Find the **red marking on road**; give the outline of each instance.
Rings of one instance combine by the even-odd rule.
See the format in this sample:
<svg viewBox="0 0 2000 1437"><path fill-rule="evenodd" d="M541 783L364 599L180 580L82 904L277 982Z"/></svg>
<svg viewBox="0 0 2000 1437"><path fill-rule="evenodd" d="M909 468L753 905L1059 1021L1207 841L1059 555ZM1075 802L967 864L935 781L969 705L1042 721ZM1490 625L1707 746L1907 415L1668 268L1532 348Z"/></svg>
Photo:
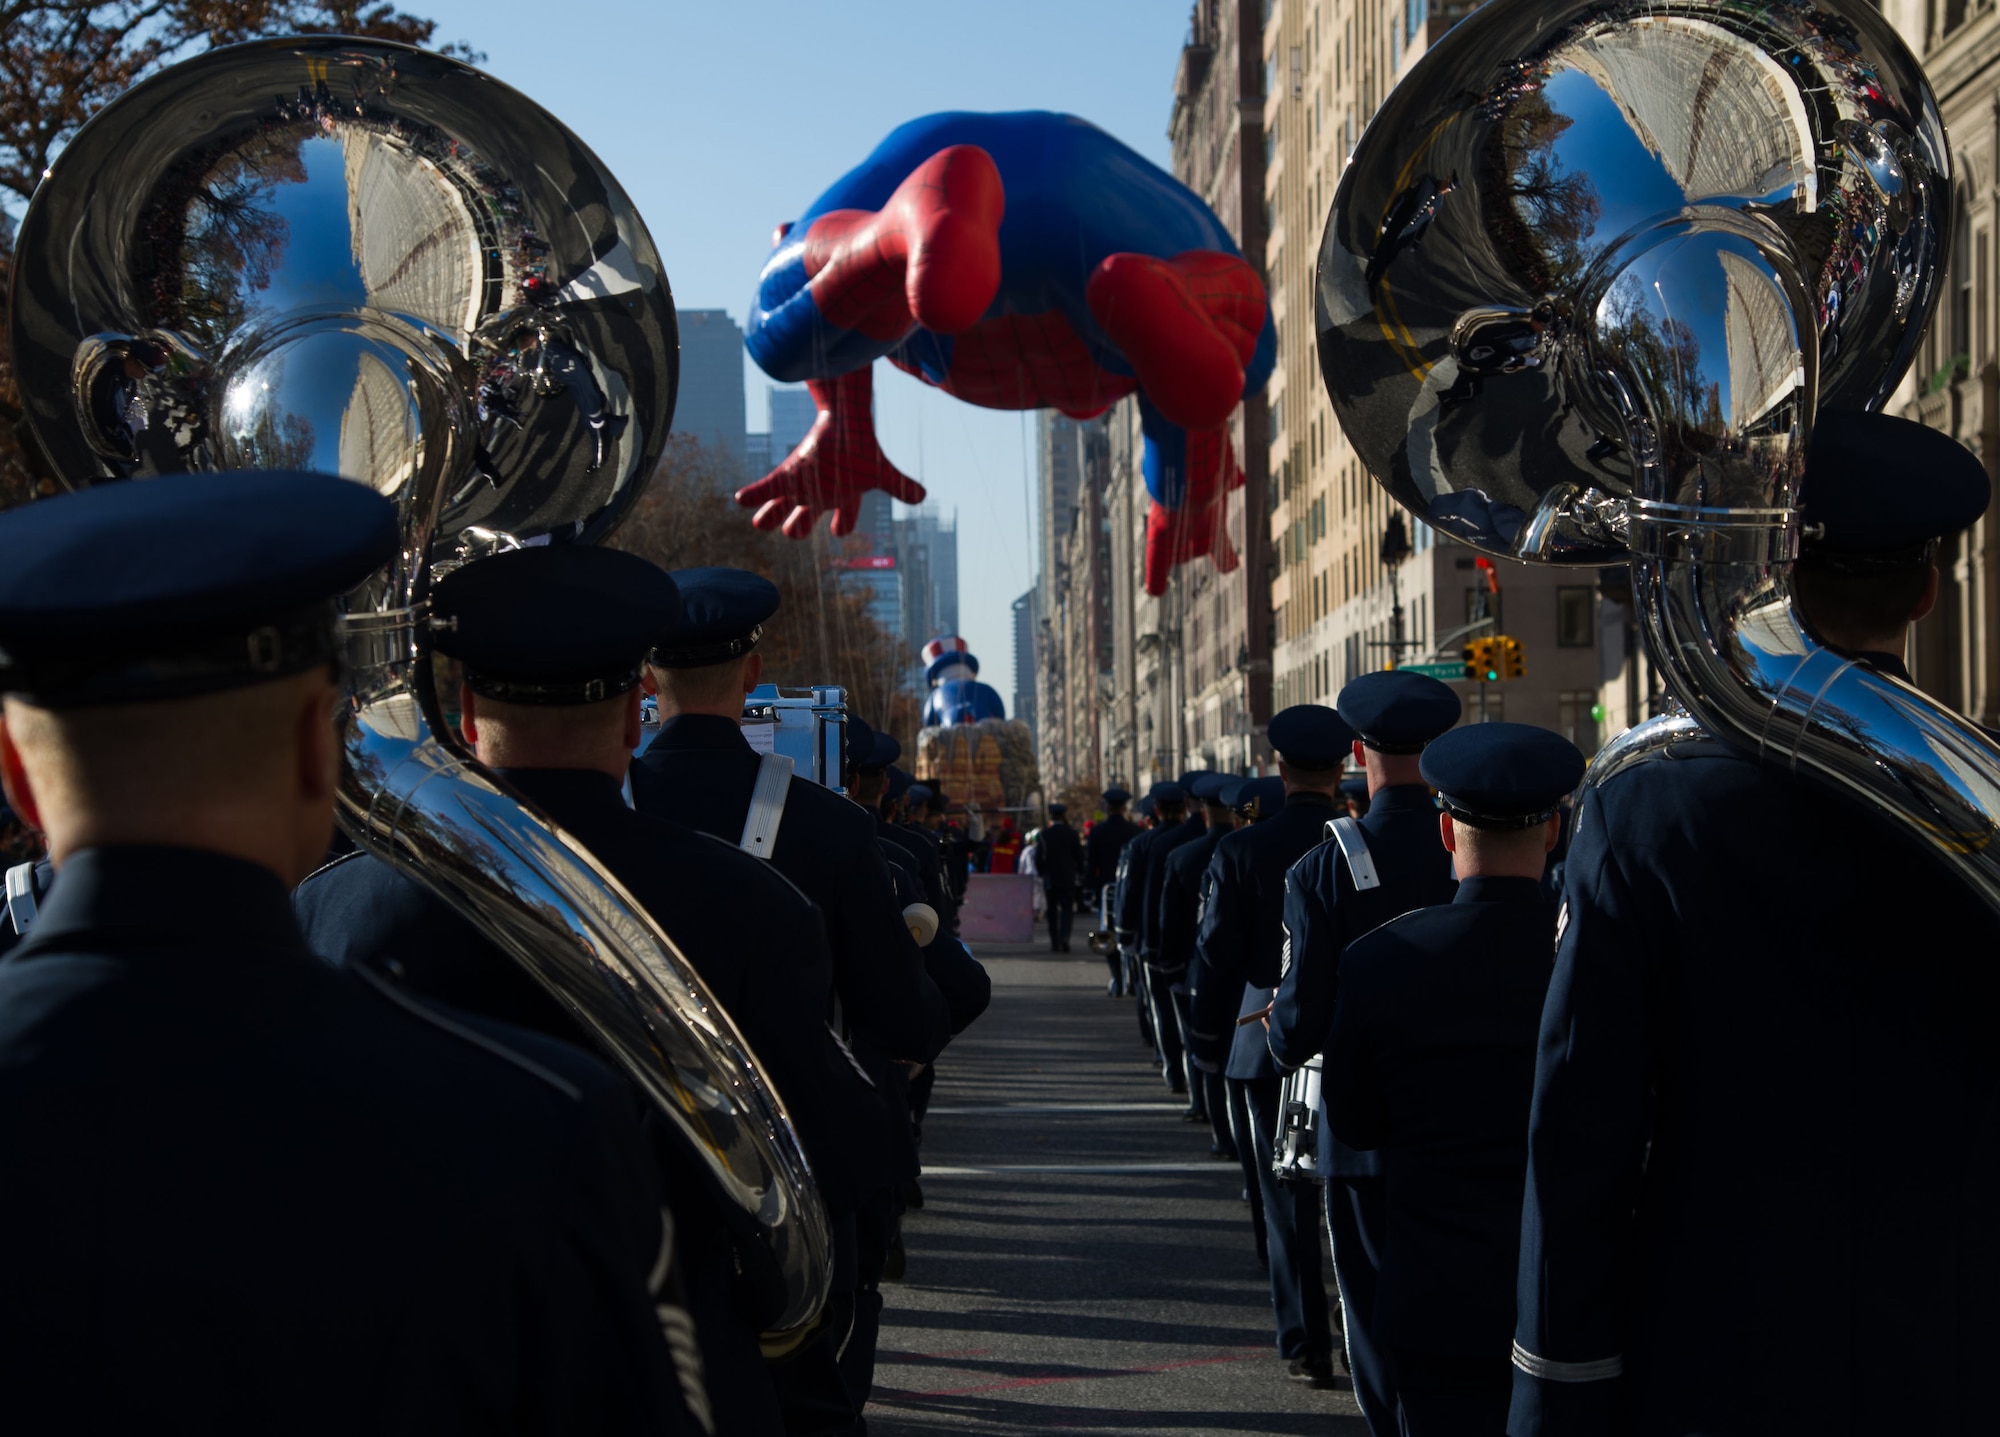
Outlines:
<svg viewBox="0 0 2000 1437"><path fill-rule="evenodd" d="M1176 1370L1253 1360L1265 1355L1264 1348L1242 1349L1235 1353L1122 1369L1014 1379L954 1389L927 1391L890 1390L877 1389L873 1400L892 1404L905 1399L948 1397L1082 1381L1106 1380L1139 1375L1152 1375Z"/></svg>
<svg viewBox="0 0 2000 1437"><path fill-rule="evenodd" d="M892 1362L900 1360L943 1360L956 1358L982 1356L993 1350L989 1348L981 1348L923 1353L898 1352L886 1350L878 1352L878 1360Z"/></svg>

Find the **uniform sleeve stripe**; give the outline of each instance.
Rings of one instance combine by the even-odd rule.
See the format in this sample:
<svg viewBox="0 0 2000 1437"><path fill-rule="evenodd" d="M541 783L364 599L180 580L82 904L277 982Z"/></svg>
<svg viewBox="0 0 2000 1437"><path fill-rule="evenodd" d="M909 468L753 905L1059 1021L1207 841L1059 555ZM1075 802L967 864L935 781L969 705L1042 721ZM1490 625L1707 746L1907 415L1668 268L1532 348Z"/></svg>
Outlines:
<svg viewBox="0 0 2000 1437"><path fill-rule="evenodd" d="M1587 1362L1559 1362L1539 1356L1515 1342L1512 1349L1512 1365L1531 1376L1544 1380L1569 1383L1588 1383L1614 1379L1623 1375L1624 1367L1622 1354Z"/></svg>

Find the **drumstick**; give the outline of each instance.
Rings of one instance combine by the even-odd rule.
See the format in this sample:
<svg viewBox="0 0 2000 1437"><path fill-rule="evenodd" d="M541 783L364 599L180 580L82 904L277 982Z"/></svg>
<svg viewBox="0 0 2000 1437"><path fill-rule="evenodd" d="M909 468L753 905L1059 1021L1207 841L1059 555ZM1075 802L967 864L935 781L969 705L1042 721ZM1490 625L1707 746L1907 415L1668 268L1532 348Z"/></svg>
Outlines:
<svg viewBox="0 0 2000 1437"><path fill-rule="evenodd" d="M1241 1027L1261 1020L1269 1016L1275 1004L1267 1004L1264 1008L1243 1016L1236 1020L1236 1026Z"/></svg>

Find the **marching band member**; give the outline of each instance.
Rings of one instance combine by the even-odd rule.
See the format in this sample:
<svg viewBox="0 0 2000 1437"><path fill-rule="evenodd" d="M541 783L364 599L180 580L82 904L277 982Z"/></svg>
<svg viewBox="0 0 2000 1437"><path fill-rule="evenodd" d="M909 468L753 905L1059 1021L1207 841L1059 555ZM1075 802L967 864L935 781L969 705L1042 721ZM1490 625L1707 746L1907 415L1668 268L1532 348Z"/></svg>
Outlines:
<svg viewBox="0 0 2000 1437"><path fill-rule="evenodd" d="M984 1005L988 988L976 962L933 946L932 961L951 966L952 993L942 991L905 924L891 875L867 812L841 795L797 774L763 799L758 792L762 762L740 729L743 699L761 680L762 660L755 648L780 601L776 587L758 575L724 567L675 571L682 604L680 617L657 632L648 670L659 692L660 732L630 767L633 802L641 814L663 816L741 846L764 836L767 861L820 907L833 948L833 986L841 1022L863 1064L928 1063ZM879 1285L900 1216L902 1193L893 1181L858 1207L856 1299L851 1330L840 1338L841 1371L856 1417L871 1385L881 1306Z"/></svg>
<svg viewBox="0 0 2000 1437"><path fill-rule="evenodd" d="M766 864L698 832L632 811L621 785L639 730L640 681L653 636L679 613L679 591L665 572L638 556L594 546L539 546L495 555L454 570L432 589L437 649L463 664L462 729L478 758L587 848L673 940L750 1043L799 1129L840 1239L854 1204L853 1168L886 1162L886 1114L878 1097L842 1057L823 1020L831 989L831 960L819 915L808 900ZM367 970L443 1002L587 1045L564 1008L477 928L425 888L378 858L357 852L326 866L300 886L294 902L309 943L325 958ZM819 1343L768 1371L757 1348L754 1298L735 1258L726 1219L678 1136L661 1132L662 1172L679 1225L717 1426L726 1432L783 1432L817 1361L838 1391L831 1353ZM836 1290L836 1308L853 1295Z"/></svg>
<svg viewBox="0 0 2000 1437"><path fill-rule="evenodd" d="M1199 1106L1211 1129L1211 1156L1235 1159L1236 1153L1230 1126L1228 1101L1219 1068L1195 1063L1189 1030L1189 980L1201 918L1203 878L1217 845L1236 827L1235 815L1222 796L1239 781L1233 776L1210 773L1195 778L1190 786L1192 796L1201 804L1206 828L1194 839L1166 855L1159 907L1159 969L1176 977L1169 990L1186 1060L1185 1072L1191 1093L1200 1093Z"/></svg>
<svg viewBox="0 0 2000 1437"><path fill-rule="evenodd" d="M1491 723L1460 727L1436 739L1420 757L1421 776L1439 792L1437 825L1460 882L1451 904L1416 909L1362 936L1343 951L1333 1031L1325 1051L1323 1091L1329 1129L1344 1145L1380 1154L1385 1202L1373 1334L1385 1356L1408 1437L1489 1437L1503 1429L1510 1393L1509 1354L1536 1038L1554 943L1555 909L1540 881L1561 827L1561 803L1583 777L1584 758L1566 738L1525 724Z"/></svg>
<svg viewBox="0 0 2000 1437"><path fill-rule="evenodd" d="M1105 908L1104 895L1111 888L1114 897L1122 850L1142 829L1125 813L1132 796L1129 791L1115 785L1101 793L1107 815L1094 825L1086 839L1085 889L1088 901L1101 912ZM1106 958L1109 970L1106 996L1121 997L1125 988L1123 959L1114 943ZM1115 913L1108 913L1110 925L1115 933L1116 923Z"/></svg>
<svg viewBox="0 0 2000 1437"><path fill-rule="evenodd" d="M570 1046L454 1013L312 956L287 897L328 846L338 760L339 596L379 569L400 543L394 507L362 485L316 475L187 474L94 488L0 515L0 770L12 803L47 835L58 876L27 939L0 964L0 1225L8 1234L0 1315L0 1404L13 1431L168 1431L192 1420L209 1433L689 1432L710 1423L667 1221L627 1088L605 1068Z"/></svg>
<svg viewBox="0 0 2000 1437"><path fill-rule="evenodd" d="M1267 731L1280 763L1281 805L1271 817L1221 839L1207 868L1198 951L1191 973L1191 1047L1198 1062L1224 1073L1234 1102L1242 1103L1254 1149L1249 1162L1263 1221L1260 1250L1267 1252L1278 1347L1294 1379L1325 1387L1333 1383L1333 1337L1322 1277L1319 1233L1321 1190L1317 1184L1281 1181L1272 1170L1282 1079L1260 1023L1238 1024L1237 1019L1266 1011L1281 978L1285 877L1293 864L1323 841L1326 823L1336 816L1332 794L1355 736L1334 710L1318 705L1295 705L1273 716Z"/></svg>
<svg viewBox="0 0 2000 1437"><path fill-rule="evenodd" d="M1555 968L1542 1021L1530 1132L1510 1432L1522 1437L1622 1432L1967 1434L1992 1428L1990 1377L2000 1345L2000 1248L1992 1215L2000 1181L2000 1068L1991 1034L2000 928L1990 910L1888 819L1778 763L1712 738L1672 745L1584 792L1568 859ZM1937 537L1969 527L1987 507L1991 483L1978 458L1937 430L1882 414L1821 410L1800 491L1807 534L1792 573L1794 599L1809 629L1836 652L1900 679L1910 628L1935 602Z"/></svg>
<svg viewBox="0 0 2000 1437"><path fill-rule="evenodd" d="M1338 715L1357 735L1351 751L1368 776L1370 806L1366 818L1346 821L1333 838L1303 856L1287 874L1284 919L1289 958L1269 1015L1269 1046L1280 1067L1294 1069L1324 1050L1332 1024L1341 952L1355 938L1402 912L1451 899L1454 886L1449 857L1438 841L1435 813L1419 770L1419 756L1427 744L1457 723L1462 705L1449 686L1403 670L1368 673L1344 686L1337 698ZM1329 1233L1342 1308L1348 1363L1358 1401L1376 1437L1395 1432L1396 1397L1372 1328L1377 1264L1382 1226L1382 1183L1376 1154L1350 1149L1333 1137L1319 1145L1320 1170L1326 1178Z"/></svg>

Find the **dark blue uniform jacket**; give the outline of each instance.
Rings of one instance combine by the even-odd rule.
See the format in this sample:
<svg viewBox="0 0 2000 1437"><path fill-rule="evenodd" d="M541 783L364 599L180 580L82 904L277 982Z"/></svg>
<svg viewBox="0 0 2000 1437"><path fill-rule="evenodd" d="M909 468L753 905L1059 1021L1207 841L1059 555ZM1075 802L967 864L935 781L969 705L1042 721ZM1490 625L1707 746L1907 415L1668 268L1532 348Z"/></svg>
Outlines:
<svg viewBox="0 0 2000 1437"><path fill-rule="evenodd" d="M2000 1001L2000 923L1941 865L1877 815L1713 741L1680 745L1585 793L1571 847L1559 952L1541 1028L1523 1234L1516 1364L1603 1364L1619 1374L1564 1382L1516 1371L1514 1434L1927 1434L1992 1432L2000 1315L2000 1049L1993 1032ZM1575 1379L1603 1368L1543 1369Z"/></svg>
<svg viewBox="0 0 2000 1437"><path fill-rule="evenodd" d="M879 1100L841 1054L824 1020L831 989L831 961L818 915L809 901L768 866L693 830L636 813L624 804L618 784L605 774L566 770L502 770L500 776L582 842L674 940L764 1064L796 1124L829 1202L844 1206L880 1179L888 1153L887 1116ZM317 872L298 888L293 902L310 947L332 962L386 972L435 1000L584 1045L592 1042L557 1001L451 906L377 858L356 853Z"/></svg>
<svg viewBox="0 0 2000 1437"><path fill-rule="evenodd" d="M1352 1148L1379 1151L1383 1168L1386 1221L1376 1306L1379 1339L1393 1346L1438 1353L1503 1358L1512 1342L1528 1115L1540 1018L1553 961L1556 908L1537 879L1475 877L1460 883L1453 903L1407 913L1354 942L1342 956L1340 992L1322 1077L1330 1131Z"/></svg>
<svg viewBox="0 0 2000 1437"><path fill-rule="evenodd" d="M991 979L960 939L941 930L931 943L921 949L925 971L945 1000L951 1033L956 1036L983 1013L991 1000ZM931 901L919 875L906 850L882 837L877 838L893 882L899 911L914 903ZM901 1071L900 1064L883 1059Z"/></svg>
<svg viewBox="0 0 2000 1437"><path fill-rule="evenodd" d="M1179 824L1156 832L1147 845L1143 888L1140 894L1140 945L1143 958L1150 965L1171 971L1187 960L1170 965L1162 955L1163 934L1161 929L1162 895L1166 885L1168 859L1178 849L1203 838L1207 831L1203 817L1196 812Z"/></svg>
<svg viewBox="0 0 2000 1437"><path fill-rule="evenodd" d="M1121 815L1113 815L1094 823L1085 841L1086 854L1084 883L1087 890L1096 890L1115 881L1119 853L1127 843L1142 831L1135 822Z"/></svg>
<svg viewBox="0 0 2000 1437"><path fill-rule="evenodd" d="M1142 908L1146 884L1146 874L1152 846L1163 833L1160 828L1141 830L1125 845L1120 856L1120 871L1117 875L1113 917L1121 942L1128 952L1138 952L1143 924Z"/></svg>
<svg viewBox="0 0 2000 1437"><path fill-rule="evenodd" d="M1284 806L1272 817L1222 837L1203 878L1206 889L1195 964L1190 968L1191 1042L1198 1059L1226 1064L1225 1076L1245 1080L1279 1075L1259 1022L1236 1028L1234 1019L1266 1007L1280 980L1285 876L1293 863L1323 840L1325 823L1341 812L1327 795L1302 790L1288 793Z"/></svg>
<svg viewBox="0 0 2000 1437"><path fill-rule="evenodd" d="M955 936L958 932L958 906L947 885L941 845L935 835L888 823L876 815L875 820L877 836L899 849L917 876L923 900L937 912L942 932Z"/></svg>
<svg viewBox="0 0 2000 1437"><path fill-rule="evenodd" d="M1450 901L1456 886L1449 855L1438 836L1438 813L1424 785L1398 785L1374 793L1369 813L1359 821L1381 882L1375 890L1357 891L1339 845L1330 838L1301 858L1287 874L1284 919L1290 958L1270 1014L1269 1049L1282 1068L1296 1068L1324 1049L1330 1035L1337 993L1340 954L1356 938L1404 912ZM1373 1156L1354 1151L1337 1139L1320 1147L1321 1173L1331 1176L1374 1176L1381 1170Z"/></svg>
<svg viewBox="0 0 2000 1437"><path fill-rule="evenodd" d="M793 777L770 862L821 908L833 952L835 990L851 1033L889 1057L927 1063L942 1050L952 1033L945 998L924 972L924 960L902 919L891 878L874 836L874 819L855 803L805 778ZM630 777L635 808L707 832L733 845L740 840L760 761L731 718L696 714L671 717L633 765Z"/></svg>
<svg viewBox="0 0 2000 1437"><path fill-rule="evenodd" d="M664 1238L657 1193L627 1086L585 1054L534 1035L447 1014L318 961L304 945L279 878L245 861L183 848L100 848L67 859L30 938L0 964L0 1403L9 1432L102 1434L196 1429L215 1434L690 1432L646 1281Z"/></svg>
<svg viewBox="0 0 2000 1437"><path fill-rule="evenodd" d="M1081 885L1084 856L1081 838L1067 822L1052 822L1037 833L1034 844L1038 877L1051 901L1074 901Z"/></svg>
<svg viewBox="0 0 2000 1437"><path fill-rule="evenodd" d="M1166 856L1157 924L1160 940L1159 966L1171 970L1185 969L1195 957L1197 936L1201 918L1202 880L1217 846L1231 830L1213 826Z"/></svg>

